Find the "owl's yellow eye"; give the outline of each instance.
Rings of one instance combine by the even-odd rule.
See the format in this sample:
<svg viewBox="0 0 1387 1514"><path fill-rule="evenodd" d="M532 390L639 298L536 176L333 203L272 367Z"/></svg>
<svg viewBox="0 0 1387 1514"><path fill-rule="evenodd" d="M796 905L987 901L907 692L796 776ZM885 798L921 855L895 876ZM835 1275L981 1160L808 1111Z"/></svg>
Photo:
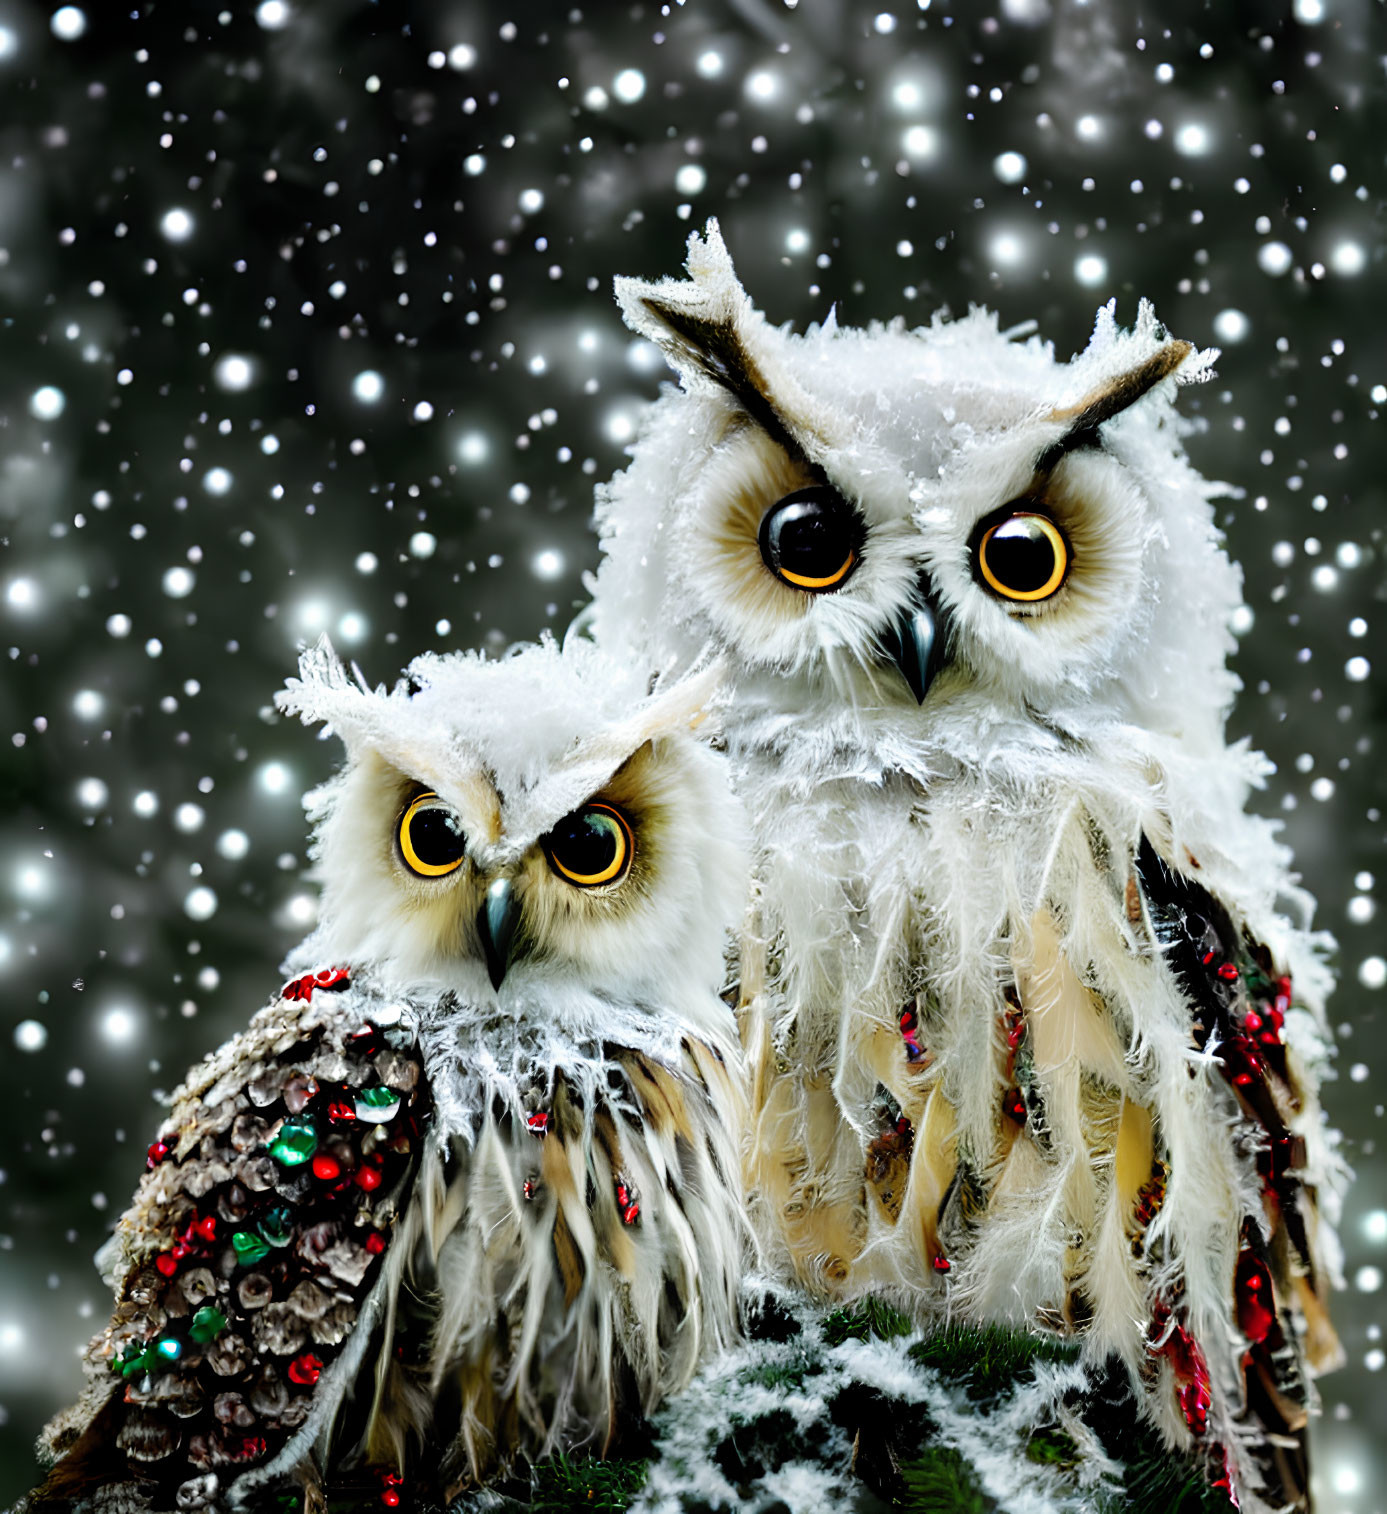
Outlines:
<svg viewBox="0 0 1387 1514"><path fill-rule="evenodd" d="M419 794L409 805L399 820L397 838L400 855L408 869L418 876L427 878L444 876L456 870L464 858L465 840L460 824L454 812L441 803L434 792Z"/></svg>
<svg viewBox="0 0 1387 1514"><path fill-rule="evenodd" d="M833 489L826 486L813 486L796 491L780 500L762 519L757 538L765 566L784 583L811 593L833 592L842 586L858 563L862 532L854 511Z"/></svg>
<svg viewBox="0 0 1387 1514"><path fill-rule="evenodd" d="M635 850L631 827L621 812L605 804L591 803L567 816L554 827L543 843L553 869L562 877L581 888L620 882L628 870Z"/></svg>
<svg viewBox="0 0 1387 1514"><path fill-rule="evenodd" d="M1047 515L1016 511L985 530L976 548L976 566L978 574L986 586L1005 599L1022 602L1037 602L1051 597L1063 584L1070 562L1069 546L1059 528Z"/></svg>

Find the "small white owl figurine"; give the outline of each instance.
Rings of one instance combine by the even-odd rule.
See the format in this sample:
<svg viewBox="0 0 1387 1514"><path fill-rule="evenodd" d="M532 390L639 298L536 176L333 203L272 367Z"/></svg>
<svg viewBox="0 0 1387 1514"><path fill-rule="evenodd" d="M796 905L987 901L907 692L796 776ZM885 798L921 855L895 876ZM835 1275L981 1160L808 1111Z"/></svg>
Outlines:
<svg viewBox="0 0 1387 1514"><path fill-rule="evenodd" d="M272 1508L281 1489L301 1487L309 1510L352 1486L391 1506L430 1507L520 1461L584 1445L603 1451L733 1334L746 1235L739 1173L745 1098L732 1014L720 999L725 931L745 900L745 850L719 758L689 732L703 720L714 680L702 675L656 692L589 646L535 646L494 663L470 654L420 657L391 692L352 680L325 643L305 655L279 706L327 726L346 743L346 766L311 798L323 923L290 959L291 981L248 1027L188 1075L150 1152L149 1169L102 1260L117 1297L114 1318L87 1350L87 1393L45 1432L54 1467L28 1508L109 1511Z"/></svg>
<svg viewBox="0 0 1387 1514"><path fill-rule="evenodd" d="M594 581L593 634L611 654L666 672L716 655L729 671L726 746L753 831L754 901L740 945L741 1012L753 1086L750 1198L764 1240L788 1274L825 1293L886 1292L920 1314L1075 1334L1091 1363L1124 1362L1144 1413L1254 1510L1305 1507L1306 1369L1331 1365L1339 1352L1323 1303L1338 1266L1331 1227L1342 1171L1317 1101L1327 979L1315 941L1280 912L1309 913L1269 824L1243 812L1263 760L1224 735L1236 682L1225 666L1240 577L1223 552L1206 484L1184 457L1173 389L1208 376L1213 355L1167 337L1144 302L1129 333L1103 308L1088 350L1070 362L983 311L924 327L775 329L752 308L714 224L689 242L688 282L617 281L627 323L662 348L682 380L648 414L628 469L598 495L605 558Z"/></svg>

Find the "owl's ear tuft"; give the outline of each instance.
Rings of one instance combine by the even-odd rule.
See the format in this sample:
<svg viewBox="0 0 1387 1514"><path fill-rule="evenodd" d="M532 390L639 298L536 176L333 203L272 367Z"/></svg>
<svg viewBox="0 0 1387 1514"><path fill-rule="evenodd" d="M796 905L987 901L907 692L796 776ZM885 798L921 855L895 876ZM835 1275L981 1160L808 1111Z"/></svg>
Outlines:
<svg viewBox="0 0 1387 1514"><path fill-rule="evenodd" d="M787 409L800 425L815 430L820 422L812 405L771 350L764 318L754 307L738 281L715 220L708 221L703 236L691 235L687 267L691 279L683 282L667 279L656 284L622 277L615 281L615 296L628 326L660 347L688 391L715 390L725 394L781 447L798 456L800 449L786 420Z"/></svg>
<svg viewBox="0 0 1387 1514"><path fill-rule="evenodd" d="M1113 375L1081 398L1077 403L1054 410L1049 419L1064 423L1070 433L1090 433L1136 402L1163 380L1176 373L1195 350L1192 343L1182 340L1169 340L1139 364Z"/></svg>
<svg viewBox="0 0 1387 1514"><path fill-rule="evenodd" d="M287 679L285 687L274 695L274 703L281 713L299 716L305 725L321 723L344 740L350 750L376 710L389 699L383 689L372 690L355 664L349 672L325 635L318 642L301 653L298 677Z"/></svg>
<svg viewBox="0 0 1387 1514"><path fill-rule="evenodd" d="M616 300L630 329L658 345L687 384L709 379L736 394L748 370L754 370L740 337L744 324L758 318L736 275L716 220L709 220L702 237L696 232L690 237L687 264L688 281L668 279L653 283L631 278L615 279Z"/></svg>

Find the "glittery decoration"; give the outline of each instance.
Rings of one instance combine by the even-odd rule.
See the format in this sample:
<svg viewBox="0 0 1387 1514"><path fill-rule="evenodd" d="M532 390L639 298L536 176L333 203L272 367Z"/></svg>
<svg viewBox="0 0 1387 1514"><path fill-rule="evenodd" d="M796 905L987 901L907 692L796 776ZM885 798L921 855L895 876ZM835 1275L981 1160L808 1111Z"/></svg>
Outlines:
<svg viewBox="0 0 1387 1514"><path fill-rule="evenodd" d="M332 1181L340 1177L342 1169L339 1161L334 1157L326 1153L319 1153L312 1158L311 1166L314 1177L322 1181Z"/></svg>
<svg viewBox="0 0 1387 1514"><path fill-rule="evenodd" d="M175 1257L172 1251L167 1251L155 1257L155 1265L160 1274L167 1278L173 1277L177 1271L179 1258Z"/></svg>
<svg viewBox="0 0 1387 1514"><path fill-rule="evenodd" d="M531 1177L527 1177L523 1182L522 1189L523 1195L526 1200L534 1200L537 1190L537 1180Z"/></svg>
<svg viewBox="0 0 1387 1514"><path fill-rule="evenodd" d="M173 1152L173 1144L160 1139L152 1143L148 1148L147 1153L146 1166L148 1170L152 1170L162 1163Z"/></svg>
<svg viewBox="0 0 1387 1514"><path fill-rule="evenodd" d="M256 1233L248 1231L236 1231L232 1237L232 1244L238 1263L242 1265L252 1265L267 1255L271 1248L268 1242Z"/></svg>
<svg viewBox="0 0 1387 1514"><path fill-rule="evenodd" d="M640 1217L640 1204L633 1188L624 1179L620 1178L615 1181L615 1195L618 1209L624 1224L628 1226L634 1225Z"/></svg>
<svg viewBox="0 0 1387 1514"><path fill-rule="evenodd" d="M117 1357L111 1361L112 1369L128 1380L158 1364L158 1359L150 1349L143 1345L132 1343Z"/></svg>
<svg viewBox="0 0 1387 1514"><path fill-rule="evenodd" d="M373 1191L379 1187L382 1181L381 1171L376 1167L368 1164L358 1169L354 1175L354 1179L358 1187L367 1192Z"/></svg>
<svg viewBox="0 0 1387 1514"><path fill-rule="evenodd" d="M527 1127L531 1133L538 1137L542 1138L547 1135L550 1116L547 1111L537 1111L526 1116Z"/></svg>
<svg viewBox="0 0 1387 1514"><path fill-rule="evenodd" d="M1155 1354L1164 1357L1169 1363L1175 1380L1177 1401L1187 1425L1193 1435L1202 1436L1207 1432L1209 1410L1212 1403L1211 1381L1208 1366L1199 1344L1183 1325L1172 1320L1169 1308L1163 1305L1158 1307L1151 1331Z"/></svg>
<svg viewBox="0 0 1387 1514"><path fill-rule="evenodd" d="M291 1381L299 1385L310 1386L315 1385L323 1369L323 1363L319 1357L311 1353L305 1353L292 1360L287 1369L287 1375Z"/></svg>
<svg viewBox="0 0 1387 1514"><path fill-rule="evenodd" d="M936 1254L932 1260L932 1267L935 1272L939 1274L943 1274L948 1273L951 1269L951 1262L942 1254Z"/></svg>
<svg viewBox="0 0 1387 1514"><path fill-rule="evenodd" d="M286 1120L269 1146L270 1155L282 1165L288 1167L298 1166L309 1160L317 1149L318 1139L316 1129L310 1120Z"/></svg>
<svg viewBox="0 0 1387 1514"><path fill-rule="evenodd" d="M281 990L281 997L290 1001L311 1001L315 989L335 991L347 988L349 981L349 970L345 968L332 968L304 975L285 984Z"/></svg>
<svg viewBox="0 0 1387 1514"><path fill-rule="evenodd" d="M899 1026L902 1039L905 1046L907 1061L913 1063L922 1061L926 1055L919 1042L919 1028L916 1001L912 999L904 1007L899 1017Z"/></svg>
<svg viewBox="0 0 1387 1514"><path fill-rule="evenodd" d="M400 1108L400 1096L388 1087L381 1086L358 1091L355 1095L355 1113L357 1118L367 1123L384 1123L394 1119Z"/></svg>
<svg viewBox="0 0 1387 1514"><path fill-rule="evenodd" d="M366 1237L365 1248L371 1255L380 1255L386 1248L386 1239L382 1231L374 1230Z"/></svg>
<svg viewBox="0 0 1387 1514"><path fill-rule="evenodd" d="M1024 1125L1028 1117L1028 1108L1024 1097L1018 1089L1011 1089L1003 1097L1003 1113L1018 1125Z"/></svg>
<svg viewBox="0 0 1387 1514"><path fill-rule="evenodd" d="M1239 1329L1251 1345L1261 1344L1271 1332L1276 1322L1273 1288L1269 1271L1265 1263L1253 1251L1245 1250L1239 1256L1235 1276L1235 1294Z"/></svg>
<svg viewBox="0 0 1387 1514"><path fill-rule="evenodd" d="M184 1346L181 1341L173 1337L165 1337L158 1341L154 1349L158 1356L166 1363L171 1364L180 1359L184 1351Z"/></svg>
<svg viewBox="0 0 1387 1514"><path fill-rule="evenodd" d="M280 1204L270 1209L258 1220L257 1227L260 1233L271 1246L282 1247L290 1243L293 1235L293 1210L287 1205Z"/></svg>
<svg viewBox="0 0 1387 1514"><path fill-rule="evenodd" d="M204 1305L194 1312L189 1333L191 1339L197 1343L204 1344L213 1340L227 1327L227 1316L219 1309L211 1305Z"/></svg>
<svg viewBox="0 0 1387 1514"><path fill-rule="evenodd" d="M329 1102L328 1109L329 1120L334 1124L344 1124L356 1122L356 1114L354 1105L339 1100Z"/></svg>

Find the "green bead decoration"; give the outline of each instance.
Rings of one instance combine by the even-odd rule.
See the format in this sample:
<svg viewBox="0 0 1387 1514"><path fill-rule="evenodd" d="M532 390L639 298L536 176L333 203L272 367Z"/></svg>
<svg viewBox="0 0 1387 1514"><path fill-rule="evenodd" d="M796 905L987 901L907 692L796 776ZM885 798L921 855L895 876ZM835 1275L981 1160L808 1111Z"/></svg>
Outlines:
<svg viewBox="0 0 1387 1514"><path fill-rule="evenodd" d="M124 1378L128 1379L146 1370L157 1363L157 1359L146 1347L132 1343L116 1358L112 1360L112 1368Z"/></svg>
<svg viewBox="0 0 1387 1514"><path fill-rule="evenodd" d="M384 1085L357 1091L354 1096L356 1116L359 1120L371 1123L384 1123L394 1118L400 1108L400 1095Z"/></svg>
<svg viewBox="0 0 1387 1514"><path fill-rule="evenodd" d="M270 1252L270 1245L261 1236L249 1231L236 1231L232 1237L232 1244L239 1264L250 1265L260 1260Z"/></svg>
<svg viewBox="0 0 1387 1514"><path fill-rule="evenodd" d="M227 1316L215 1306L204 1305L194 1313L190 1330L190 1337L197 1343L207 1343L213 1340L227 1327Z"/></svg>
<svg viewBox="0 0 1387 1514"><path fill-rule="evenodd" d="M277 1205L272 1208L258 1221L257 1226L260 1233L271 1246L282 1247L290 1243L293 1237L293 1211L288 1205Z"/></svg>
<svg viewBox="0 0 1387 1514"><path fill-rule="evenodd" d="M317 1131L310 1120L285 1120L274 1138L269 1144L269 1151L272 1157L282 1165L289 1167L300 1166L312 1157L318 1146Z"/></svg>

